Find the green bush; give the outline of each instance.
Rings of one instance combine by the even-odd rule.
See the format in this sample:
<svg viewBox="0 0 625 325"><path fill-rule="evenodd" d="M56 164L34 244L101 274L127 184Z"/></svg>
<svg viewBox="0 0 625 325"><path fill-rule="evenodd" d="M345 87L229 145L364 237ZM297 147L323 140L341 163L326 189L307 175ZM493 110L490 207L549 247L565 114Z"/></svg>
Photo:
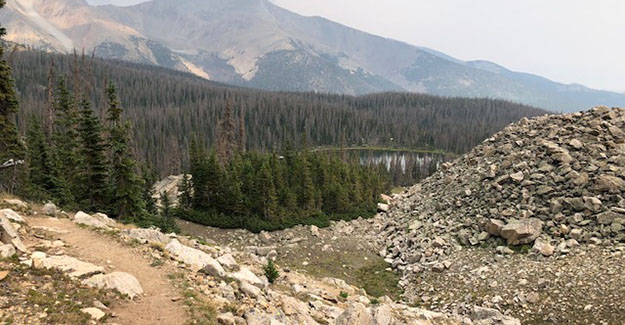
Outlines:
<svg viewBox="0 0 625 325"><path fill-rule="evenodd" d="M279 276L279 272L276 268L275 265L272 260L269 260L267 264L264 268L264 271L265 275L270 283L274 283L277 279Z"/></svg>

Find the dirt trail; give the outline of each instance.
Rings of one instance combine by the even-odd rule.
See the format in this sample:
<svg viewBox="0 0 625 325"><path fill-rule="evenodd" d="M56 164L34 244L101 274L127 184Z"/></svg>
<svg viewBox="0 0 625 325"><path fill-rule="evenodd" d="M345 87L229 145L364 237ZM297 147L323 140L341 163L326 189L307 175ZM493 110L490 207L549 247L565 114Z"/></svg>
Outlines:
<svg viewBox="0 0 625 325"><path fill-rule="evenodd" d="M37 218L28 218L28 223L32 226L40 226L53 227L69 231L67 234L56 235L69 246L68 254L89 262L106 267L107 274L112 271L118 271L130 273L136 277L144 290L144 295L126 303L115 306L112 311L118 316L110 321L124 325L147 324L183 324L187 318L186 310L182 303L172 301L173 297L179 296L176 289L172 286L165 271L149 266L151 262L131 247L123 245L107 236L79 227L68 219Z"/></svg>

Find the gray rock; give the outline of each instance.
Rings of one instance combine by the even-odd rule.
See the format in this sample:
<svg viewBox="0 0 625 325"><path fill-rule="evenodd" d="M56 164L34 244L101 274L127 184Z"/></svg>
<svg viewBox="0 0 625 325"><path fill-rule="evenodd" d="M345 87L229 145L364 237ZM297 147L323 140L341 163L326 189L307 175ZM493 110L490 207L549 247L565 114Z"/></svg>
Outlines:
<svg viewBox="0 0 625 325"><path fill-rule="evenodd" d="M519 245L532 243L542 232L543 223L541 220L534 218L530 218L521 220L513 221L504 226L501 230L501 237L507 239L509 245Z"/></svg>
<svg viewBox="0 0 625 325"><path fill-rule="evenodd" d="M68 256L63 255L61 256L52 256L42 259L42 266L45 268L51 269L51 268L59 270L66 273L73 278L81 278L100 273L104 273L104 268L90 263L81 261L75 258Z"/></svg>
<svg viewBox="0 0 625 325"><path fill-rule="evenodd" d="M240 268L239 267L236 261L232 255L230 254L225 254L217 258L217 261L227 270L232 271L236 271Z"/></svg>
<svg viewBox="0 0 625 325"><path fill-rule="evenodd" d="M234 316L231 312L227 312L229 313L219 314L221 315L217 316L217 320L218 324L225 325L234 325L236 324Z"/></svg>
<svg viewBox="0 0 625 325"><path fill-rule="evenodd" d="M56 205L50 202L48 203L47 203L42 207L41 212L45 215L53 217L56 217L58 212Z"/></svg>
<svg viewBox="0 0 625 325"><path fill-rule="evenodd" d="M13 222L24 223L25 221L21 216L14 211L10 209L4 209L0 210L0 216L3 216Z"/></svg>
<svg viewBox="0 0 625 325"><path fill-rule="evenodd" d="M487 224L486 227L487 232L492 235L495 236L499 237L501 235L501 231L505 225L503 221L495 219L490 219Z"/></svg>
<svg viewBox="0 0 625 325"><path fill-rule="evenodd" d="M354 324L363 325L373 325L373 319L367 309L363 304L359 303L353 303L341 314L340 314L336 321L336 325L356 325Z"/></svg>
<svg viewBox="0 0 625 325"><path fill-rule="evenodd" d="M257 299L261 294L261 289L256 286L252 285L247 282L241 282L239 286L241 292L252 298Z"/></svg>
<svg viewBox="0 0 625 325"><path fill-rule="evenodd" d="M173 258L190 266L191 270L196 271L196 272L203 269L209 265L211 265L211 272L215 271L216 276L223 277L226 273L218 262L205 252L183 245L176 239L172 239L165 247L165 249Z"/></svg>
<svg viewBox="0 0 625 325"><path fill-rule="evenodd" d="M23 244L15 228L8 219L4 215L0 215L0 242L6 244L10 244L14 246L19 252L26 253L28 252L27 248Z"/></svg>
<svg viewBox="0 0 625 325"><path fill-rule="evenodd" d="M139 228L137 229L130 229L122 231L129 237L137 240L142 243L154 243L158 244L167 245L172 239L157 229L153 228Z"/></svg>
<svg viewBox="0 0 625 325"><path fill-rule="evenodd" d="M545 256L552 256L554 253L554 249L555 249L550 243L545 240L539 238L535 240L533 247L534 250Z"/></svg>
<svg viewBox="0 0 625 325"><path fill-rule="evenodd" d="M4 245L0 245L0 258L7 258L11 257L16 254L16 252L15 247L11 244L6 244Z"/></svg>
<svg viewBox="0 0 625 325"><path fill-rule="evenodd" d="M99 274L82 281L83 284L92 287L103 289L108 289L115 290L122 294L127 295L130 299L134 299L137 295L141 295L144 292L138 280L132 274L121 272L115 272L108 274Z"/></svg>
<svg viewBox="0 0 625 325"><path fill-rule="evenodd" d="M384 212L384 213L388 212L390 208L388 204L378 203L377 206L378 211L380 212Z"/></svg>
<svg viewBox="0 0 625 325"><path fill-rule="evenodd" d="M615 193L622 192L625 188L625 180L615 176L609 175L604 174L597 177L595 181L595 190L602 192L610 192Z"/></svg>
<svg viewBox="0 0 625 325"><path fill-rule="evenodd" d="M99 309L94 307L88 307L90 308L85 308L81 309L81 313L82 312L89 315L91 318L92 319L98 321L103 318L106 314L106 313Z"/></svg>
<svg viewBox="0 0 625 325"><path fill-rule="evenodd" d="M229 274L230 277L241 283L245 282L251 284L260 288L264 288L265 285L263 281L246 267L240 267L240 268L237 272Z"/></svg>
<svg viewBox="0 0 625 325"><path fill-rule="evenodd" d="M19 209L28 209L29 207L27 203L18 199L4 199L4 202L15 207Z"/></svg>
<svg viewBox="0 0 625 325"><path fill-rule="evenodd" d="M373 316L374 324L377 325L390 325L393 320L392 313L391 315L391 310L388 306L384 305L377 307L374 311Z"/></svg>
<svg viewBox="0 0 625 325"><path fill-rule="evenodd" d="M101 229L110 229L110 227L106 224L97 218L81 211L80 211L75 214L74 219L73 219L75 223Z"/></svg>

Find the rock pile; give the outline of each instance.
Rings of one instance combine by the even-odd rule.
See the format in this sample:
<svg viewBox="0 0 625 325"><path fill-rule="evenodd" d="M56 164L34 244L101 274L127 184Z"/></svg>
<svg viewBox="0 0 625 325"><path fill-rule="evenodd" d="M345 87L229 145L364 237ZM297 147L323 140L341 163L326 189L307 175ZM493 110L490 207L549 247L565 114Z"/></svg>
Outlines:
<svg viewBox="0 0 625 325"><path fill-rule="evenodd" d="M568 254L579 245L614 247L623 246L625 236L625 109L598 107L586 112L561 115L548 115L512 124L457 160L443 164L439 171L421 183L399 195L388 213L390 221L381 232L380 236L384 248L380 253L394 267L409 275L426 270L443 271L451 265L448 255L465 247L490 246L497 247L497 252L504 254L512 252L509 246L526 245L532 252L545 256Z"/></svg>

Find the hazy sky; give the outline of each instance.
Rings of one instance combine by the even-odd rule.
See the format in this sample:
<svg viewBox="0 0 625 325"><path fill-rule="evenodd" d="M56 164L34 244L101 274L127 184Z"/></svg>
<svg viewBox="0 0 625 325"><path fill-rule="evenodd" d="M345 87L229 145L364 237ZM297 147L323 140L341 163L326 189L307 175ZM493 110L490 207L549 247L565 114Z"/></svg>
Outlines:
<svg viewBox="0 0 625 325"><path fill-rule="evenodd" d="M271 0L278 5L307 16L316 15L371 33L434 49L463 60L487 60L495 62L513 70L538 74L557 81L569 83L576 82L595 88L625 92L625 8L625 1L621 0L452 0ZM122 5L143 2L139 0L87 0L92 3L114 3Z"/></svg>

